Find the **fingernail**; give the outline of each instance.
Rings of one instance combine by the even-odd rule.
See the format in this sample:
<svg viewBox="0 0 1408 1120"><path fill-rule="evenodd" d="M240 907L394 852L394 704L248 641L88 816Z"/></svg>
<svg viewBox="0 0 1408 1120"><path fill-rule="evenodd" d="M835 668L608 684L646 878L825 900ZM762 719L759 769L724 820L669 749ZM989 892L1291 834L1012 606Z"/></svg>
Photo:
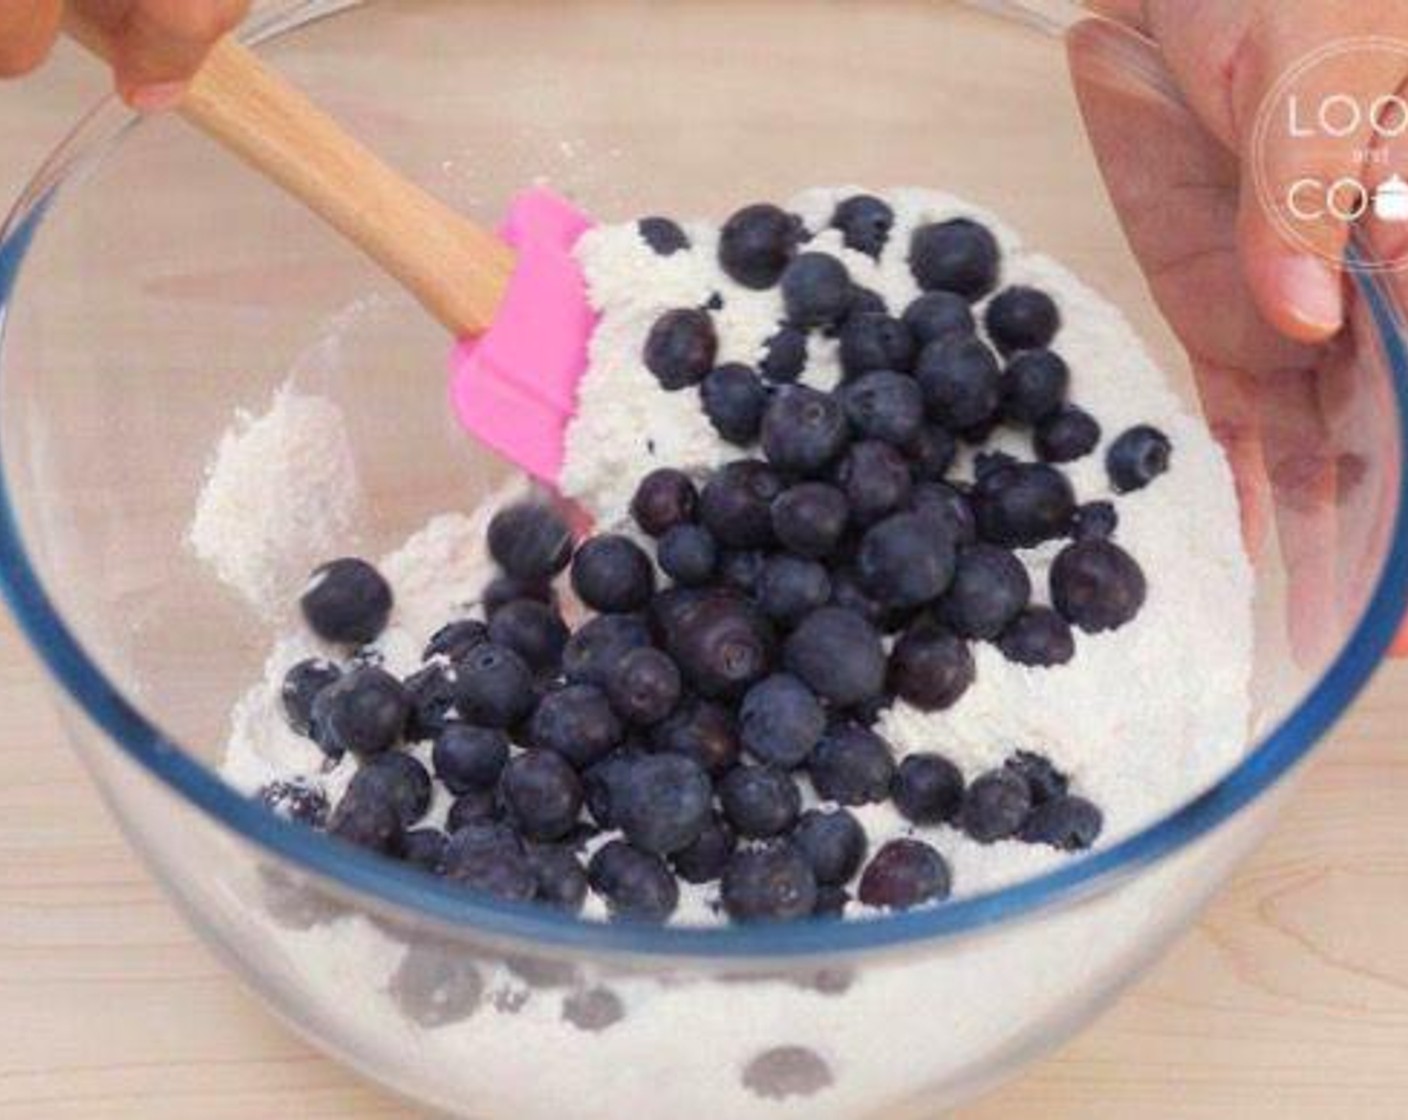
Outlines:
<svg viewBox="0 0 1408 1120"><path fill-rule="evenodd" d="M188 89L188 82L171 82L151 83L135 87L129 92L126 99L133 108L144 113L154 113L174 108L180 103Z"/></svg>
<svg viewBox="0 0 1408 1120"><path fill-rule="evenodd" d="M1335 333L1343 324L1344 311L1343 280L1340 272L1324 261L1308 255L1295 255L1286 257L1280 269L1283 294L1291 313L1304 324L1327 335Z"/></svg>

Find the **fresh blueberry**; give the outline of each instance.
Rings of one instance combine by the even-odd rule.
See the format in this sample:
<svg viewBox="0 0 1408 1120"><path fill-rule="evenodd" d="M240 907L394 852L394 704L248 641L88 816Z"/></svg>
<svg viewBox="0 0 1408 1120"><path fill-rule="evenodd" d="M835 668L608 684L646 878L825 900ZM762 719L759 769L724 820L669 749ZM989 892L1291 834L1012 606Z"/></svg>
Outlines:
<svg viewBox="0 0 1408 1120"><path fill-rule="evenodd" d="M630 650L651 645L650 631L643 618L630 614L607 614L591 619L575 631L565 647L562 661L564 674L569 682L606 687L618 661Z"/></svg>
<svg viewBox="0 0 1408 1120"><path fill-rule="evenodd" d="M602 613L624 613L642 609L648 604L655 587L655 572L649 556L631 538L618 534L603 534L589 539L578 550L572 562L571 579L573 590L585 604Z"/></svg>
<svg viewBox="0 0 1408 1120"><path fill-rule="evenodd" d="M840 358L844 374L850 379L875 371L907 372L912 369L916 354L916 347L912 333L903 322L886 314L873 313L851 314L840 332Z"/></svg>
<svg viewBox="0 0 1408 1120"><path fill-rule="evenodd" d="M844 245L878 260L888 241L895 222L895 215L891 206L879 198L867 195L856 195L843 200L838 206L831 219L831 226L842 231Z"/></svg>
<svg viewBox="0 0 1408 1120"><path fill-rule="evenodd" d="M1117 493L1128 493L1142 489L1169 469L1173 445L1168 437L1158 429L1142 424L1125 432L1110 446L1107 456L1107 470L1113 486Z"/></svg>
<svg viewBox="0 0 1408 1120"><path fill-rule="evenodd" d="M1005 768L982 774L969 785L959 815L958 824L968 836L982 844L989 844L1014 837L1022 830L1032 812L1031 786L1019 775Z"/></svg>
<svg viewBox="0 0 1408 1120"><path fill-rule="evenodd" d="M487 538L490 554L504 572L515 579L527 583L541 582L550 579L564 570L570 560L572 551L572 534L565 520L552 508L540 502L529 501L515 504L499 511L490 521Z"/></svg>
<svg viewBox="0 0 1408 1120"><path fill-rule="evenodd" d="M786 383L795 382L806 368L808 356L808 341L806 332L800 328L788 325L784 325L764 343L762 358L759 363L759 369L764 378L773 383Z"/></svg>
<svg viewBox="0 0 1408 1120"><path fill-rule="evenodd" d="M618 824L626 839L639 850L667 856L682 851L698 838L712 815L713 786L704 769L692 759L681 755L667 753L643 756L625 771L613 802L613 810Z"/></svg>
<svg viewBox="0 0 1408 1120"><path fill-rule="evenodd" d="M488 627L485 623L476 619L464 619L449 623L437 631L430 639L423 653L423 660L428 661L438 657L452 662L460 660L474 648L488 641Z"/></svg>
<svg viewBox="0 0 1408 1120"><path fill-rule="evenodd" d="M909 305L903 316L903 320L920 348L954 336L967 337L976 334L976 323L969 302L960 295L945 291L933 291L920 296Z"/></svg>
<svg viewBox="0 0 1408 1120"><path fill-rule="evenodd" d="M678 668L667 655L653 648L640 648L631 651L621 658L610 675L606 691L611 704L621 718L638 726L652 726L664 720L676 707L682 694L682 680Z"/></svg>
<svg viewBox="0 0 1408 1120"><path fill-rule="evenodd" d="M1052 667L1065 664L1072 660L1075 653L1074 640L1069 624L1055 611L1045 607L1030 607L1020 615L999 638L998 647L1009 661L1030 667Z"/></svg>
<svg viewBox="0 0 1408 1120"><path fill-rule="evenodd" d="M1117 530L1119 522L1118 513L1113 503L1108 501L1094 501L1078 507L1073 528L1073 535L1077 541L1108 540L1112 538Z"/></svg>
<svg viewBox="0 0 1408 1120"><path fill-rule="evenodd" d="M708 701L694 700L686 703L653 731L652 739L655 749L692 758L710 774L716 777L726 773L736 765L741 751L738 727L732 711L726 706Z"/></svg>
<svg viewBox="0 0 1408 1120"><path fill-rule="evenodd" d="M846 495L852 524L858 526L869 525L904 507L909 503L913 490L913 484L908 465L900 452L889 444L868 440L854 444L835 472L836 481Z"/></svg>
<svg viewBox="0 0 1408 1120"><path fill-rule="evenodd" d="M928 482L915 487L912 502L914 511L935 520L943 532L950 536L959 547L977 542L978 537L976 521L968 495L951 485L943 482Z"/></svg>
<svg viewBox="0 0 1408 1120"><path fill-rule="evenodd" d="M751 839L764 839L781 835L793 827L801 811L801 793L794 779L785 771L769 766L745 766L737 767L724 777L718 786L719 799L725 818L740 836Z"/></svg>
<svg viewBox="0 0 1408 1120"><path fill-rule="evenodd" d="M711 813L700 833L692 843L674 854L671 862L676 873L686 882L699 885L714 882L720 879L737 846L736 834L717 813Z"/></svg>
<svg viewBox="0 0 1408 1120"><path fill-rule="evenodd" d="M807 859L820 886L840 886L850 881L865 859L868 843L866 832L854 815L844 809L829 811L813 809L802 814L791 836L792 843Z"/></svg>
<svg viewBox="0 0 1408 1120"><path fill-rule="evenodd" d="M756 848L740 849L733 855L723 875L721 897L725 911L732 920L741 924L794 921L810 917L816 904L817 886L815 876L805 856L789 843L779 842Z"/></svg>
<svg viewBox="0 0 1408 1120"><path fill-rule="evenodd" d="M658 923L666 921L678 906L679 887L675 876L659 856L641 851L619 839L605 845L592 856L588 866L588 878L593 889L604 898L613 917L618 919Z"/></svg>
<svg viewBox="0 0 1408 1120"><path fill-rule="evenodd" d="M1002 399L1002 372L995 355L981 340L971 336L953 336L928 345L920 354L916 367L916 377L923 393L929 417L951 432L960 433L991 420L998 412Z"/></svg>
<svg viewBox="0 0 1408 1120"><path fill-rule="evenodd" d="M1089 849L1096 841L1103 829L1103 814L1099 808L1085 799L1073 796L1060 796L1036 807L1022 829L1019 837L1026 843L1047 845L1063 851L1072 852Z"/></svg>
<svg viewBox="0 0 1408 1120"><path fill-rule="evenodd" d="M891 652L888 676L890 691L921 711L939 711L952 707L974 682L976 670L972 652L967 643L931 619L922 616L906 630Z"/></svg>
<svg viewBox="0 0 1408 1120"><path fill-rule="evenodd" d="M1064 401L1070 381L1069 367L1060 356L1050 350L1028 350L1017 354L1010 360L1003 374L1002 389L1002 408L1004 418L1011 423L1025 425L1036 424L1056 412Z"/></svg>
<svg viewBox="0 0 1408 1120"><path fill-rule="evenodd" d="M404 831L400 814L395 804L382 791L369 788L358 795L345 794L329 817L328 824L329 835L362 848L386 855L398 855L402 847Z"/></svg>
<svg viewBox="0 0 1408 1120"><path fill-rule="evenodd" d="M803 482L785 491L772 503L770 514L772 528L777 541L794 553L812 559L822 559L832 554L842 539L849 519L849 505L844 492L826 483Z"/></svg>
<svg viewBox="0 0 1408 1120"><path fill-rule="evenodd" d="M809 765L811 780L819 797L848 807L883 802L888 796L896 769L891 749L884 739L872 731L853 723L841 723L830 728L813 752Z"/></svg>
<svg viewBox="0 0 1408 1120"><path fill-rule="evenodd" d="M1061 316L1055 301L1045 292L1025 286L1012 286L1002 291L988 304L985 314L985 325L989 336L1004 353L1041 349L1049 346L1060 329Z"/></svg>
<svg viewBox="0 0 1408 1120"><path fill-rule="evenodd" d="M825 253L807 252L796 256L783 272L780 283L788 320L791 324L802 327L816 327L829 326L844 318L849 310L851 298L851 280L846 266L836 258Z"/></svg>
<svg viewBox="0 0 1408 1120"><path fill-rule="evenodd" d="M730 217L722 229L719 245L719 263L726 274L744 287L761 290L771 287L778 282L792 257L801 238L800 224L794 216L771 204L757 204L746 207Z"/></svg>
<svg viewBox="0 0 1408 1120"><path fill-rule="evenodd" d="M793 625L810 612L827 604L831 596L831 581L826 567L819 562L779 553L767 560L756 582L755 592L758 604L767 615L781 626L787 627Z"/></svg>
<svg viewBox="0 0 1408 1120"><path fill-rule="evenodd" d="M735 363L721 366L710 372L701 385L701 400L705 414L718 434L727 441L741 447L749 446L757 440L769 398L769 390L755 370L749 366Z"/></svg>
<svg viewBox="0 0 1408 1120"><path fill-rule="evenodd" d="M537 878L521 840L511 827L503 823L484 821L465 825L450 836L443 858L444 876L449 881L503 900L521 902L531 901L537 895Z"/></svg>
<svg viewBox="0 0 1408 1120"><path fill-rule="evenodd" d="M586 770L583 776L584 801L591 818L601 829L610 830L619 827L616 814L616 806L625 777L632 765L640 758L645 757L644 753L634 746L627 746L619 749Z"/></svg>
<svg viewBox="0 0 1408 1120"><path fill-rule="evenodd" d="M722 546L737 549L765 548L772 544L770 505L784 489L782 478L771 466L755 460L740 460L727 464L714 473L704 487L700 502L700 520Z"/></svg>
<svg viewBox="0 0 1408 1120"><path fill-rule="evenodd" d="M326 688L338 681L342 675L342 670L334 663L325 659L315 658L302 661L291 667L286 674L281 685L280 696L284 715L290 727L300 735L309 736L312 732L313 707L318 695Z"/></svg>
<svg viewBox="0 0 1408 1120"><path fill-rule="evenodd" d="M858 284L852 284L851 303L848 319L859 315L872 314L888 314L888 305L884 297L877 292Z"/></svg>
<svg viewBox="0 0 1408 1120"><path fill-rule="evenodd" d="M1071 544L1058 555L1049 573L1053 606L1067 621L1088 633L1098 633L1118 629L1132 620L1142 608L1147 597L1147 581L1137 561L1115 543L1105 540L1086 540Z"/></svg>
<svg viewBox="0 0 1408 1120"><path fill-rule="evenodd" d="M313 631L325 641L346 645L361 645L375 640L384 630L393 606L393 596L389 584L374 567L360 559L348 558L333 561L314 570L300 601L303 616Z"/></svg>
<svg viewBox="0 0 1408 1120"><path fill-rule="evenodd" d="M1005 761L1004 766L1026 780L1031 791L1033 804L1040 805L1057 798L1066 796L1069 790L1069 777L1058 769L1050 760L1043 756L1030 751L1019 751Z"/></svg>
<svg viewBox="0 0 1408 1120"><path fill-rule="evenodd" d="M319 787L302 780L274 781L258 791L257 798L262 804L283 819L316 828L323 828L327 822L329 805L326 793Z"/></svg>
<svg viewBox="0 0 1408 1120"><path fill-rule="evenodd" d="M573 914L581 912L589 888L586 872L576 854L568 846L551 844L547 845L535 844L527 848L528 861L534 872L537 884L536 899L546 905Z"/></svg>
<svg viewBox="0 0 1408 1120"><path fill-rule="evenodd" d="M686 681L699 695L712 699L728 699L740 696L771 670L775 654L775 636L771 624L755 605L743 597L724 591L702 594L677 616L666 638L666 646Z"/></svg>
<svg viewBox="0 0 1408 1120"><path fill-rule="evenodd" d="M1009 453L998 450L987 450L978 452L974 457L973 464L974 479L981 479L1000 469L1018 465L1021 461Z"/></svg>
<svg viewBox="0 0 1408 1120"><path fill-rule="evenodd" d="M1098 445L1102 434L1099 423L1088 413L1073 405L1066 405L1041 420L1034 433L1034 447L1039 457L1045 462L1058 464L1072 462L1089 455Z"/></svg>
<svg viewBox="0 0 1408 1120"><path fill-rule="evenodd" d="M896 612L888 611L880 602L869 595L862 587L857 574L852 566L837 566L831 572L832 592L831 606L853 612L880 631L888 633L896 622Z"/></svg>
<svg viewBox="0 0 1408 1120"><path fill-rule="evenodd" d="M985 541L1008 548L1029 548L1069 534L1076 507L1074 489L1065 474L1047 464L1018 464L993 471L977 481L973 489L971 500L979 532Z"/></svg>
<svg viewBox="0 0 1408 1120"><path fill-rule="evenodd" d="M695 309L675 309L664 314L654 324L645 344L644 363L665 391L674 392L699 384L714 367L718 349L718 337L712 319L707 311Z"/></svg>
<svg viewBox="0 0 1408 1120"><path fill-rule="evenodd" d="M494 728L512 727L529 714L535 701L532 672L516 652L493 643L486 643L471 651L455 668L459 694L458 708L464 719L477 725Z"/></svg>
<svg viewBox="0 0 1408 1120"><path fill-rule="evenodd" d="M718 560L718 548L711 533L701 525L679 525L666 532L657 544L657 562L666 575L679 585L685 587L697 587L709 583L714 576Z"/></svg>
<svg viewBox="0 0 1408 1120"><path fill-rule="evenodd" d="M919 227L912 235L909 267L923 290L953 292L971 301L978 301L996 288L1000 270L1000 249L994 236L986 227L970 219L960 218Z"/></svg>
<svg viewBox="0 0 1408 1120"><path fill-rule="evenodd" d="M909 461L912 476L918 482L941 482L952 467L957 454L958 442L954 435L938 425L924 424L902 448L904 455Z"/></svg>
<svg viewBox="0 0 1408 1120"><path fill-rule="evenodd" d="M875 698L883 691L886 667L885 652L879 632L860 615L842 608L828 606L815 611L801 622L786 642L784 657L788 669L824 700L838 707L850 707Z"/></svg>
<svg viewBox="0 0 1408 1120"><path fill-rule="evenodd" d="M541 842L561 840L576 825L584 800L582 785L575 771L561 755L550 750L532 750L513 757L504 769L499 788L509 818L526 839Z"/></svg>
<svg viewBox="0 0 1408 1120"><path fill-rule="evenodd" d="M403 838L401 857L405 862L426 872L437 875L442 874L445 849L448 843L448 835L436 828L422 828L407 832Z"/></svg>
<svg viewBox="0 0 1408 1120"><path fill-rule="evenodd" d="M939 608L939 616L958 636L972 639L995 640L1029 604L1032 590L1031 581L1024 564L1011 551L992 545L979 543L960 551L953 580Z"/></svg>
<svg viewBox="0 0 1408 1120"><path fill-rule="evenodd" d="M843 918L853 898L844 887L819 885L813 911L813 917L826 920L837 920Z"/></svg>
<svg viewBox="0 0 1408 1120"><path fill-rule="evenodd" d="M760 762L785 769L797 767L806 761L826 730L826 714L817 697L797 678L787 674L777 674L753 686L744 698L739 715L740 739L744 748Z"/></svg>
<svg viewBox="0 0 1408 1120"><path fill-rule="evenodd" d="M446 831L452 834L469 825L474 824L501 821L503 814L503 808L495 788L491 790L473 790L455 799L451 805L446 818Z"/></svg>
<svg viewBox="0 0 1408 1120"><path fill-rule="evenodd" d="M410 755L399 752L391 752L369 759L359 767L348 786L346 796L379 798L390 802L396 810L403 828L410 828L423 818L429 809L432 795L432 781L425 767Z"/></svg>
<svg viewBox="0 0 1408 1120"><path fill-rule="evenodd" d="M932 846L914 839L900 839L889 842L877 853L863 873L858 892L859 900L868 907L900 911L947 898L951 889L951 873L945 860Z"/></svg>
<svg viewBox="0 0 1408 1120"><path fill-rule="evenodd" d="M658 538L675 526L693 521L699 496L693 482L684 472L670 468L661 468L648 473L637 487L631 505L632 516L641 530L649 536Z"/></svg>
<svg viewBox="0 0 1408 1120"><path fill-rule="evenodd" d="M554 608L530 599L523 599L506 604L494 613L489 625L490 641L516 652L530 668L539 672L554 669L560 664L563 650L570 633L564 621Z"/></svg>
<svg viewBox="0 0 1408 1120"><path fill-rule="evenodd" d="M917 607L935 601L948 587L955 573L956 551L952 539L941 530L934 519L915 513L900 513L889 517L870 528L862 538L857 558L857 574L865 591L887 607L902 609Z"/></svg>
<svg viewBox="0 0 1408 1120"><path fill-rule="evenodd" d="M847 418L840 401L830 395L805 386L795 385L780 389L768 404L761 426L761 445L768 460L777 470L813 476L841 455L849 442Z"/></svg>
<svg viewBox="0 0 1408 1120"><path fill-rule="evenodd" d="M881 370L869 373L843 386L840 395L845 412L858 438L878 440L907 449L924 428L925 408L923 393L914 378L898 373Z"/></svg>
<svg viewBox="0 0 1408 1120"><path fill-rule="evenodd" d="M638 230L641 237L656 255L667 257L690 248L690 242L684 230L674 221L666 217L652 216L641 219L638 223Z"/></svg>
<svg viewBox="0 0 1408 1120"><path fill-rule="evenodd" d="M446 726L436 739L432 751L432 763L436 775L452 794L461 795L476 790L494 789L508 760L510 751L509 739L502 730L453 723Z"/></svg>
<svg viewBox="0 0 1408 1120"><path fill-rule="evenodd" d="M755 593L768 559L768 553L759 549L728 550L719 558L717 582L723 587L752 597Z"/></svg>
<svg viewBox="0 0 1408 1120"><path fill-rule="evenodd" d="M348 752L361 756L371 756L388 750L402 739L410 711L410 701L405 689L397 679L379 668L369 667L351 671L319 692L313 706L312 723L320 747L332 758Z"/></svg>
<svg viewBox="0 0 1408 1120"><path fill-rule="evenodd" d="M570 684L550 692L541 699L529 722L527 736L533 746L558 754L579 769L584 769L601 760L622 742L624 731L604 691L592 685Z"/></svg>
<svg viewBox="0 0 1408 1120"><path fill-rule="evenodd" d="M935 825L950 822L956 818L964 801L964 779L961 771L949 760L935 753L916 753L908 756L901 762L892 787L892 796L897 809L907 820L920 825Z"/></svg>
<svg viewBox="0 0 1408 1120"><path fill-rule="evenodd" d="M486 619L490 619L507 604L528 599L556 608L558 599L549 580L524 581L508 575L499 575L487 583L480 595L480 603Z"/></svg>

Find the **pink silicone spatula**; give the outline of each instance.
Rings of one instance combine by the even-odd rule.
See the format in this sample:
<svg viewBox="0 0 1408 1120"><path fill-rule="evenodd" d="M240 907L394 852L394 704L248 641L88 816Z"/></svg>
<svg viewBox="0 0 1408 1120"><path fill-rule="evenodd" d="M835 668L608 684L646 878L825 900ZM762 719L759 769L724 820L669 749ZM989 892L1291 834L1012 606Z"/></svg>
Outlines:
<svg viewBox="0 0 1408 1120"><path fill-rule="evenodd" d="M180 115L306 204L395 278L453 334L451 397L461 424L487 446L554 487L562 467L565 430L575 411L577 385L586 367L587 345L596 322L572 248L592 223L567 202L544 188L528 189L513 202L498 235L485 230L396 173L282 77L265 67L250 51L228 38L216 46L179 107ZM103 58L110 54L103 30L71 16L66 30Z"/></svg>

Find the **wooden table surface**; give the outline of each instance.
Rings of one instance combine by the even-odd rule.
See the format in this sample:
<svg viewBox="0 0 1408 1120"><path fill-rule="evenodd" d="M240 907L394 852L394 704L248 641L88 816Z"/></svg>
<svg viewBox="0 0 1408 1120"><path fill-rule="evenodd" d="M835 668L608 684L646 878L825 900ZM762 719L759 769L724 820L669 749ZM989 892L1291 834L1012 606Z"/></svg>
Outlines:
<svg viewBox="0 0 1408 1120"><path fill-rule="evenodd" d="M1272 839L1168 958L1093 1029L1020 1079L959 1114L959 1120L1399 1120L1408 1114L1408 758L1401 739L1408 724L1408 666L1386 668L1319 757ZM399 1120L422 1115L344 1072L273 1022L193 937L122 842L61 733L41 672L7 618L0 622L0 1119L262 1120L285 1116ZM66 54L44 74L0 96L0 194L13 195L37 160L100 88L95 73Z"/></svg>

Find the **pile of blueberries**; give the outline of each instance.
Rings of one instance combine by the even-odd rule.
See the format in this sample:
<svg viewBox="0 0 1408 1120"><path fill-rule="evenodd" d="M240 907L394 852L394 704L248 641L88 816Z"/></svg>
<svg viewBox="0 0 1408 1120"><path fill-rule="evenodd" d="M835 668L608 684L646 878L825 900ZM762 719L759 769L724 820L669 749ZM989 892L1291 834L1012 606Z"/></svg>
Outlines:
<svg viewBox="0 0 1408 1120"><path fill-rule="evenodd" d="M802 250L808 235L794 215L761 204L738 212L723 229L720 266L748 288L781 286L787 317L758 367L715 364L718 346L709 308L668 311L649 334L645 362L667 391L695 388L720 435L748 452L702 479L665 467L641 479L631 509L642 538L607 532L575 545L565 520L548 503L519 503L494 516L486 543L501 573L483 592L484 619L454 620L430 640L422 670L400 681L360 651L380 635L392 611L392 590L371 565L349 558L319 568L302 599L304 617L319 636L348 650L348 662L306 661L290 670L282 693L289 722L335 761L352 752L360 766L335 808L312 783L276 782L260 795L280 813L495 897L579 909L594 890L616 918L663 922L677 907L681 883L719 883L722 908L737 923L840 915L853 895L869 906L901 910L948 896L951 872L939 851L917 836L892 841L873 854L852 808L888 801L914 826L952 825L983 844L1012 839L1079 851L1099 837L1103 815L1043 756L1023 751L971 782L939 753L912 754L899 763L875 724L897 698L925 712L952 707L975 680L972 642L991 641L1013 662L1046 669L1074 657L1073 626L1093 634L1127 625L1143 606L1147 586L1138 562L1114 542L1119 520L1109 501L1080 506L1060 465L1091 453L1101 440L1098 422L1066 399L1070 372L1050 346L1061 325L1054 301L1035 289L1009 287L987 303L983 341L972 306L997 289L1001 255L990 230L963 218L915 230L908 259L924 294L895 318L879 297L855 285L836 256ZM1171 448L1162 433L1143 425L1113 441L1106 463L1116 493L1139 489L1167 470ZM843 202L832 219L850 248L878 256L895 220L884 201L861 195ZM971 485L949 476L961 443L981 446L1001 424L1031 428L1038 462L979 452ZM838 335L845 378L831 393L798 384L812 330ZM1032 580L1017 550L1066 539L1050 571L1051 608L1031 606ZM683 229L658 217L641 223L642 238L658 253L688 250ZM571 632L560 611L554 582L564 576L593 617ZM421 827L437 779L455 798L444 830ZM432 774L401 747L432 740ZM804 809L804 782L823 807Z"/></svg>

